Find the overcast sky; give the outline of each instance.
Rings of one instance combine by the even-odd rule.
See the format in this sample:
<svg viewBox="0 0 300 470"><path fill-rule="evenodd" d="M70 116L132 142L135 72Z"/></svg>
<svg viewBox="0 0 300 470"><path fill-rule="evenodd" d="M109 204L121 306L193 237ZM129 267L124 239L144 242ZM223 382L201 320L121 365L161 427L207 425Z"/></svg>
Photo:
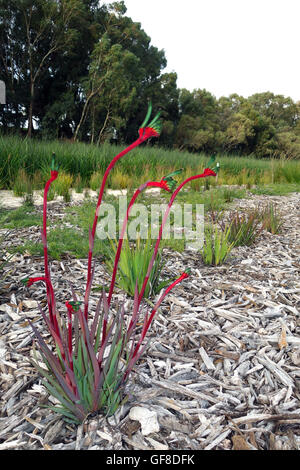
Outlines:
<svg viewBox="0 0 300 470"><path fill-rule="evenodd" d="M164 49L168 63L166 71L176 71L178 75L177 87L192 90L196 88L206 89L218 98L235 92L246 97L258 92L268 91L290 97L295 101L300 100L300 0L125 0L128 15L135 21L141 23L144 30L151 38L153 45L160 49Z"/></svg>

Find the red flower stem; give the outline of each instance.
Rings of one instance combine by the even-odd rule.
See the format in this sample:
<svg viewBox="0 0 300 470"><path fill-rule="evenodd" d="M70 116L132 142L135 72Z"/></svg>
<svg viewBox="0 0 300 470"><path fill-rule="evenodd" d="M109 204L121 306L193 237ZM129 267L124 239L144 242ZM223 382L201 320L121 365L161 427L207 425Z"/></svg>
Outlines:
<svg viewBox="0 0 300 470"><path fill-rule="evenodd" d="M41 313L50 332L54 340L56 345L59 349L61 354L63 363L62 364L59 358L54 359L56 363L56 360L65 370L66 375L65 378L69 389L77 395L76 389L76 385L73 371L70 370L66 358L64 351L64 347L61 338L61 336L56 333L48 318L41 309ZM42 350L44 347L49 348L45 343L43 347L44 340L40 338L39 342L42 343ZM39 333L36 330L35 326L31 324L34 331L36 331L37 336L39 337Z"/></svg>
<svg viewBox="0 0 300 470"><path fill-rule="evenodd" d="M113 272L110 287L108 298L108 304L110 307L110 304L115 283L117 270L121 253L124 237L129 217L131 209L140 193L147 187L148 183L144 183L146 184L141 185L135 192L128 206L125 218L123 222L122 230L120 236L114 263Z"/></svg>
<svg viewBox="0 0 300 470"><path fill-rule="evenodd" d="M135 202L137 198L141 193L144 190L149 187L155 187L163 189L167 189L166 188L164 181L158 182L154 182L150 181L145 183L138 188L135 192L128 206L126 216L123 222L122 230L120 236L119 240L116 254L115 258L113 271L108 298L108 305L110 305L111 299L115 284L116 275L120 257L122 247L126 228L130 214L131 209Z"/></svg>
<svg viewBox="0 0 300 470"><path fill-rule="evenodd" d="M46 276L44 277L40 277L30 278L29 281L29 286L36 282L40 281L45 282L47 290L49 297L51 300L51 304L54 308L54 312L55 310L55 296L53 286L50 280ZM49 312L50 316L49 317L51 325L55 330L55 331L59 336L59 330L56 315L53 315L53 312L51 308Z"/></svg>
<svg viewBox="0 0 300 470"><path fill-rule="evenodd" d="M162 236L163 229L165 225L170 211L175 199L182 188L188 183L193 180L209 176L216 176L216 174L211 170L206 169L202 174L192 176L187 179L179 185L172 195L167 208L164 215L157 240L155 246L153 255L148 267L147 273L145 278L140 292L138 302L138 306L141 303L150 275L156 257L158 252L159 246Z"/></svg>
<svg viewBox="0 0 300 470"><path fill-rule="evenodd" d="M155 182L149 181L149 182L145 184L147 185L145 186L150 187L165 188L165 185L164 187L162 182Z"/></svg>
<svg viewBox="0 0 300 470"><path fill-rule="evenodd" d="M150 181L142 185L137 189L132 198L128 206L127 212L123 224L122 230L121 232L114 264L113 272L110 287L108 298L108 305L110 305L111 299L115 284L117 270L119 262L122 247L124 236L130 213L130 211L137 198L142 191L148 187L158 187L166 189L163 180L160 182L152 182ZM183 186L193 179L208 176L210 175L204 173L203 174L194 176L188 179L180 185L177 189L173 194L169 204L169 211L178 193ZM152 256L154 256L152 265L150 270L148 269L149 276L153 266L155 257L157 253ZM164 226L166 222L169 213L168 212L162 225ZM163 228L162 226L161 231L160 238L158 241L157 246L159 245ZM129 326L128 331L132 325L133 320L132 318ZM140 304L142 297L140 294L139 300L139 304ZM142 289L146 287L148 280L142 288ZM142 294L143 296L144 290ZM104 335L104 328L103 333ZM167 295L167 293L164 294Z"/></svg>
<svg viewBox="0 0 300 470"><path fill-rule="evenodd" d="M117 162L121 158L149 138L145 135L139 137L136 141L116 156L113 159L110 163L105 172L100 189L96 209L94 220L91 233L91 240L88 257L88 265L87 280L85 301L84 312L86 321L88 316L88 306L89 292L91 287L92 265L93 248L96 230L99 215L99 211L101 204L105 187L106 182L110 172L113 168Z"/></svg>
<svg viewBox="0 0 300 470"><path fill-rule="evenodd" d="M108 298L108 307L110 304L115 284L116 276L119 262L125 233L130 213L131 209L140 193L151 183L149 182L140 186L135 192L128 206L126 216L123 222L122 230L120 236L114 263L113 272L110 287ZM103 324L102 337L102 346L104 342L106 335L106 323L104 318ZM131 318L131 325L133 320Z"/></svg>
<svg viewBox="0 0 300 470"><path fill-rule="evenodd" d="M69 353L70 367L73 372L73 368L72 351L72 310L69 308L67 308L68 316L68 345Z"/></svg>
<svg viewBox="0 0 300 470"><path fill-rule="evenodd" d="M49 312L50 320L54 326L55 308L54 291L52 286L49 268L48 263L48 259L47 236L47 200L48 192L52 183L52 182L56 180L58 176L58 172L51 170L51 178L47 182L44 189L43 208L43 234L44 238L43 242L44 248L44 267L46 282L47 296Z"/></svg>
<svg viewBox="0 0 300 470"><path fill-rule="evenodd" d="M67 348L66 352L62 339L62 336L59 331L58 326L56 322L57 328L57 332L53 326L46 317L44 318L49 328L51 334L61 354L62 363L65 370L66 375L65 376L66 382L70 390L76 394L76 385L73 371L73 367L72 356L70 356Z"/></svg>
<svg viewBox="0 0 300 470"><path fill-rule="evenodd" d="M141 335L131 357L130 362L126 371L124 379L128 376L134 364L137 355L144 339L147 333L157 311L162 302L169 292L178 284L188 277L188 273L183 273L180 277L169 286L161 296L155 305L152 310L149 319L148 315L142 329Z"/></svg>
<svg viewBox="0 0 300 470"><path fill-rule="evenodd" d="M140 346L145 337L148 330L159 307L164 299L173 288L189 276L185 273L184 273L174 282L169 286L161 296L155 305L153 309L149 318L145 323L145 324L142 331L141 337L138 343L139 345L138 349L134 352L133 357L135 357L136 353L137 353Z"/></svg>
<svg viewBox="0 0 300 470"><path fill-rule="evenodd" d="M108 317L108 313L106 312L104 313L102 329L102 334L101 347L102 347L106 339L107 335L107 331Z"/></svg>

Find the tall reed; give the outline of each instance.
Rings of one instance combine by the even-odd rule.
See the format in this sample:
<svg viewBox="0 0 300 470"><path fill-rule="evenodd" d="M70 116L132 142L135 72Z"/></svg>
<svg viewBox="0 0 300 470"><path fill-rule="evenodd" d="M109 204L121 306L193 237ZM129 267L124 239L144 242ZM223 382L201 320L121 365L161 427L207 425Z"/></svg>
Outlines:
<svg viewBox="0 0 300 470"><path fill-rule="evenodd" d="M0 136L0 186L4 189L11 189L19 169L24 168L30 178L37 172L49 167L51 163L51 155L53 151L60 162L61 169L75 177L80 175L82 180L89 181L93 173L100 171L104 174L106 168L113 157L121 151L122 147L106 143L99 146L76 142L30 140L15 136ZM300 183L300 160L289 161L260 159L252 157L242 157L224 154L216 157L222 159L222 168L218 177L218 184L239 185L237 184L253 185L285 182ZM166 173L175 168L181 167L190 168L191 175L197 173L204 165L208 157L204 154L194 154L184 151L164 149L151 145L146 148L137 148L131 152L135 162L134 168L127 160L120 161L118 168L122 174L126 174L135 177L135 186L139 186L143 181L144 171L148 172L149 179L155 179L162 169L162 173ZM193 185L197 186L201 183L195 181Z"/></svg>

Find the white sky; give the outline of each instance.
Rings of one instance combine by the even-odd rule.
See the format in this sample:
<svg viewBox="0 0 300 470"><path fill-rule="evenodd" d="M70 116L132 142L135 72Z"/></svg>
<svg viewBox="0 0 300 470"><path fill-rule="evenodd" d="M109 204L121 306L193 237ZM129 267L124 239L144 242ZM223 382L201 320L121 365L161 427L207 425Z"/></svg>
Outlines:
<svg viewBox="0 0 300 470"><path fill-rule="evenodd" d="M142 27L151 38L153 45L159 49L164 49L168 64L164 72L176 71L178 76L177 86L191 91L196 88L206 89L218 98L235 93L247 97L255 93L268 91L290 97L295 101L300 100L300 0L125 0L127 15L137 22L141 23Z"/></svg>

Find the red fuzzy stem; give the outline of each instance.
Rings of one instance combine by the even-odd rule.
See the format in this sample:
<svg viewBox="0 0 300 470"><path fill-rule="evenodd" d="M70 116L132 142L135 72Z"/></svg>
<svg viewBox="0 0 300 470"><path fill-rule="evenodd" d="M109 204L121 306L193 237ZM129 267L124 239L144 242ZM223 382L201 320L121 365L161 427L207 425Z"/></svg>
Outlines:
<svg viewBox="0 0 300 470"><path fill-rule="evenodd" d="M45 282L47 290L47 296L49 297L50 301L51 309L49 305L49 317L51 325L54 329L57 334L59 335L59 330L57 320L55 313L55 296L53 287L51 281L45 276L46 277L41 277L29 278L28 285L29 288L33 283L38 282L40 281ZM54 313L53 315L53 311L54 309Z"/></svg>
<svg viewBox="0 0 300 470"><path fill-rule="evenodd" d="M73 370L72 351L72 310L68 308L67 310L68 314L68 344L69 354L70 366L71 370Z"/></svg>
<svg viewBox="0 0 300 470"><path fill-rule="evenodd" d="M116 275L120 257L124 237L131 209L135 202L137 198L142 191L149 187L156 187L168 190L166 186L164 181L158 182L154 182L150 181L145 183L138 188L135 192L128 206L126 216L123 223L122 229L119 240L116 254L115 258L113 271L108 298L108 305L110 305L111 299L115 284Z"/></svg>
<svg viewBox="0 0 300 470"><path fill-rule="evenodd" d="M209 169L205 169L203 173L199 175L192 176L187 179L179 185L172 195L167 208L160 228L159 235L157 239L152 258L149 264L146 276L143 283L139 297L138 305L140 305L147 285L154 262L158 252L159 246L162 236L163 229L165 225L170 211L176 197L180 190L188 183L193 180L209 176L216 176L216 173Z"/></svg>
<svg viewBox="0 0 300 470"><path fill-rule="evenodd" d="M138 196L141 193L142 189L138 188L134 194L128 206L126 216L123 223L122 229L119 240L116 254L114 264L112 277L110 287L108 298L108 305L110 305L112 295L115 283L116 275L119 261L122 247L123 243L124 236L130 213L130 211Z"/></svg>
<svg viewBox="0 0 300 470"><path fill-rule="evenodd" d="M149 318L146 322L142 332L141 337L140 339L133 355L133 359L135 357L141 344L145 337L149 328L158 309L160 305L169 292L178 284L188 277L189 276L185 273L184 273L175 281L168 287L157 302L153 309Z"/></svg>
<svg viewBox="0 0 300 470"><path fill-rule="evenodd" d="M52 182L56 180L58 176L58 172L51 170L51 178L47 182L44 189L43 210L43 234L44 238L43 242L44 248L44 269L45 273L47 294L49 313L51 323L54 325L54 319L55 315L54 306L54 292L51 281L48 263L47 235L47 198L48 192L52 183Z"/></svg>
<svg viewBox="0 0 300 470"><path fill-rule="evenodd" d="M102 200L106 182L110 172L113 168L119 159L138 146L147 139L144 137L139 137L136 141L116 156L113 159L107 168L103 178L99 193L93 225L91 233L92 246L95 238L96 229L99 215L99 210ZM88 257L88 263L87 284L86 291L87 293L91 282L92 269L92 265L93 247L90 247ZM86 298L84 310L85 318L87 321L88 313L88 298Z"/></svg>

